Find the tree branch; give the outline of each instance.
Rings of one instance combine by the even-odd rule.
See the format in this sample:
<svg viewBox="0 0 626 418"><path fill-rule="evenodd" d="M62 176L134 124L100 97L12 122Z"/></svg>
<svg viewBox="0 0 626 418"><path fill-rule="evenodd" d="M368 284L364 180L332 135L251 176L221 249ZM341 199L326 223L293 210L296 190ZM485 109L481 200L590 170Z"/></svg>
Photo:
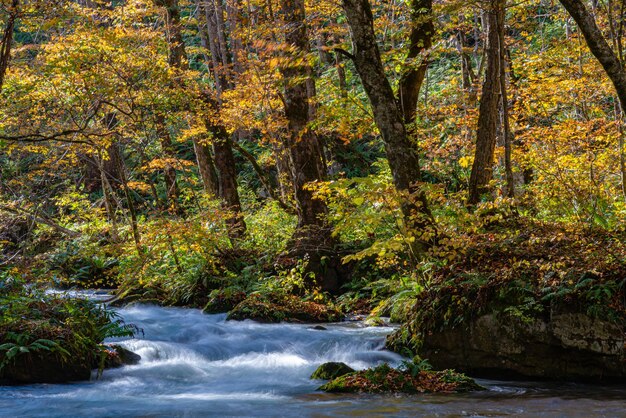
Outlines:
<svg viewBox="0 0 626 418"><path fill-rule="evenodd" d="M45 217L38 215L27 210L22 208L17 208L5 205L0 205L0 210L17 215L25 215L30 218L37 223L42 223L49 226L62 233L66 235L74 238L80 236L78 232L70 230Z"/></svg>
<svg viewBox="0 0 626 418"><path fill-rule="evenodd" d="M355 60L355 56L347 51L341 48L336 47L332 49L336 52L348 58L353 61Z"/></svg>
<svg viewBox="0 0 626 418"><path fill-rule="evenodd" d="M257 174L262 184L267 191L271 198L277 202L281 208L291 214L295 213L295 209L290 205L285 202L276 194L275 189L271 185L269 181L266 177L262 169L252 154L235 141L232 142L234 148L243 156L250 162L254 170Z"/></svg>

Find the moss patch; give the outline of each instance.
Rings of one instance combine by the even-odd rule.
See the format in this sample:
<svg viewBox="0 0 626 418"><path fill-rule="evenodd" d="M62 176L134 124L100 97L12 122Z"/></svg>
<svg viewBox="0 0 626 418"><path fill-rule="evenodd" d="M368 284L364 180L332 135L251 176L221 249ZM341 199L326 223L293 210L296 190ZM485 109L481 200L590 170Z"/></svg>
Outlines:
<svg viewBox="0 0 626 418"><path fill-rule="evenodd" d="M253 293L235 307L228 315L227 319L232 320L242 320L249 319L261 322L271 323L284 322L302 322L306 323L335 322L341 320L342 316L340 312L334 307L314 302L301 300L298 296L291 295L269 294L263 294Z"/></svg>
<svg viewBox="0 0 626 418"><path fill-rule="evenodd" d="M331 380L347 374L355 372L355 370L350 367L342 362L329 362L321 365L317 368L315 372L311 375L311 379L327 380Z"/></svg>
<svg viewBox="0 0 626 418"><path fill-rule="evenodd" d="M113 313L90 301L45 293L33 286L28 286L18 278L7 275L0 275L0 379L18 383L57 382L88 379L91 370L102 364L106 353L102 342L106 337L125 336L132 336L136 328L125 324Z"/></svg>
<svg viewBox="0 0 626 418"><path fill-rule="evenodd" d="M525 218L515 218L507 221L506 225L493 225L483 230L468 233L453 261L433 269L429 288L421 294L402 328L388 338L387 348L400 352L405 346L413 352L419 352L421 342L428 333L456 328L486 314L507 314L523 321L546 320L558 313L580 313L623 326L626 322L626 235L622 232L614 232L598 229L583 229L565 224L542 222Z"/></svg>
<svg viewBox="0 0 626 418"><path fill-rule="evenodd" d="M414 375L407 371L401 371L384 364L377 367L347 374L332 380L319 388L321 390L334 393L400 393L411 394L441 392L445 393L466 392L485 389L478 384L474 380L464 375L451 370L437 371L420 371Z"/></svg>

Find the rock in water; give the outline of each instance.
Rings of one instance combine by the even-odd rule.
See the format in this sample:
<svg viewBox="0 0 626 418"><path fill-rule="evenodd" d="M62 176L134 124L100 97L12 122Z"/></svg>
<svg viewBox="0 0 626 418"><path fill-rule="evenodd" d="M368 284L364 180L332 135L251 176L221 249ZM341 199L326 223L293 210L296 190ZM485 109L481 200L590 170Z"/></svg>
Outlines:
<svg viewBox="0 0 626 418"><path fill-rule="evenodd" d="M311 379L332 380L344 375L354 372L355 370L350 367L342 362L328 362L319 366L316 370L311 376Z"/></svg>
<svg viewBox="0 0 626 418"><path fill-rule="evenodd" d="M141 359L141 356L119 345L111 345L109 350L107 350L107 356L105 359L104 368L118 368L127 365L133 365L138 364Z"/></svg>
<svg viewBox="0 0 626 418"><path fill-rule="evenodd" d="M0 379L6 383L11 384L54 383L63 383L75 381L89 380L91 375L91 362L77 357L72 357L68 359L64 359L61 355L47 351L42 352L28 353L16 358L4 367L0 372Z"/></svg>
<svg viewBox="0 0 626 418"><path fill-rule="evenodd" d="M249 319L266 323L290 322L301 323L320 323L335 322L341 320L342 316L341 312L334 307L310 301L303 301L300 297L293 295L286 295L275 293L273 294L251 294L243 301L234 307L229 313L227 317L228 320L242 320Z"/></svg>
<svg viewBox="0 0 626 418"><path fill-rule="evenodd" d="M328 329L326 327L319 325L317 325L309 328L310 329L324 331Z"/></svg>
<svg viewBox="0 0 626 418"><path fill-rule="evenodd" d="M626 380L626 360L624 331L621 326L580 313L555 314L549 319L533 319L525 320L513 316L493 314L484 315L454 328L431 332L423 337L419 355L427 358L435 368L453 368L467 373L497 377L515 374L526 377L571 380Z"/></svg>
<svg viewBox="0 0 626 418"><path fill-rule="evenodd" d="M414 373L408 370L394 369L387 364L383 364L377 367L346 374L338 377L321 386L319 390L332 393L400 393L409 394L432 393L457 393L484 390L482 386L478 385L473 379L452 370L436 371L424 370Z"/></svg>

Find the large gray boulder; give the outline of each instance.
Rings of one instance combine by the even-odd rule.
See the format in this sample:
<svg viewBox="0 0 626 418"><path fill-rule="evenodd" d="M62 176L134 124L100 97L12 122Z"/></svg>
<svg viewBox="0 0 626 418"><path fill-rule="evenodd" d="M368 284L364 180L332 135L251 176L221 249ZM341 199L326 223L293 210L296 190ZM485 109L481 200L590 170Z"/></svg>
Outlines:
<svg viewBox="0 0 626 418"><path fill-rule="evenodd" d="M474 375L487 375L505 377L514 375L537 378L573 380L622 380L626 378L625 343L623 328L613 323L593 318L581 313L554 314L549 320L522 318L504 314L492 314L484 315L452 329L431 332L423 336L419 356L427 359L437 369L451 368Z"/></svg>

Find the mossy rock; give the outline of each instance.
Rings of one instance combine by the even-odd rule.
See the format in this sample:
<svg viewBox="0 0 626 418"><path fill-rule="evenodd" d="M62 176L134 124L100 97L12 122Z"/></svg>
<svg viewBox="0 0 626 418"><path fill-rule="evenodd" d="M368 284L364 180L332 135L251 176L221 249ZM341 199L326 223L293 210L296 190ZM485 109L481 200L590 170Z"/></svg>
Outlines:
<svg viewBox="0 0 626 418"><path fill-rule="evenodd" d="M283 295L271 294L267 295L254 293L250 295L243 301L236 306L229 313L227 319L232 320L240 320L251 319L259 322L270 323L286 322L307 323L334 322L341 320L342 316L340 311L333 307L314 302L301 300L299 297L292 295Z"/></svg>
<svg viewBox="0 0 626 418"><path fill-rule="evenodd" d="M388 339L386 347L402 352L404 347L429 360L434 367L441 369L450 368L479 376L503 379L511 376L567 381L625 382L626 378L626 364L624 360L626 353L626 338L623 325L595 318L583 313L570 312L565 313L554 310L550 318L521 318L509 313L490 313L471 320L460 326L425 332L415 324L406 324Z"/></svg>
<svg viewBox="0 0 626 418"><path fill-rule="evenodd" d="M78 381L85 381L90 379L92 370L98 368L102 369L117 368L127 365L137 364L141 358L138 354L132 352L118 345L111 345L103 352L98 348L80 353L72 353L68 356L64 356L57 352L41 351L26 353L8 362L0 371L0 384L64 383Z"/></svg>
<svg viewBox="0 0 626 418"><path fill-rule="evenodd" d="M328 380L332 380L347 374L355 372L355 370L350 367L346 364L342 362L328 362L319 366L316 370L311 376L310 379Z"/></svg>
<svg viewBox="0 0 626 418"><path fill-rule="evenodd" d="M225 313L231 310L240 303L246 299L246 293L240 290L235 290L228 288L215 291L211 293L210 298L203 310L204 313L209 314Z"/></svg>
<svg viewBox="0 0 626 418"><path fill-rule="evenodd" d="M437 371L428 371L424 370L413 374L408 371L404 371L392 368L387 363L377 367L351 373L339 377L332 380L319 388L322 391L334 393L402 393L407 394L430 393L455 393L485 390L472 379L464 375L451 370Z"/></svg>
<svg viewBox="0 0 626 418"><path fill-rule="evenodd" d="M378 317L369 317L364 322L366 326L373 327L381 327L386 325L385 321L382 318Z"/></svg>
<svg viewBox="0 0 626 418"><path fill-rule="evenodd" d="M95 355L92 353L88 353L83 356L75 355L65 358L58 353L47 351L37 351L39 352L26 353L17 357L8 363L0 372L0 383L7 384L59 383L89 380L91 375L92 366L95 362Z"/></svg>

